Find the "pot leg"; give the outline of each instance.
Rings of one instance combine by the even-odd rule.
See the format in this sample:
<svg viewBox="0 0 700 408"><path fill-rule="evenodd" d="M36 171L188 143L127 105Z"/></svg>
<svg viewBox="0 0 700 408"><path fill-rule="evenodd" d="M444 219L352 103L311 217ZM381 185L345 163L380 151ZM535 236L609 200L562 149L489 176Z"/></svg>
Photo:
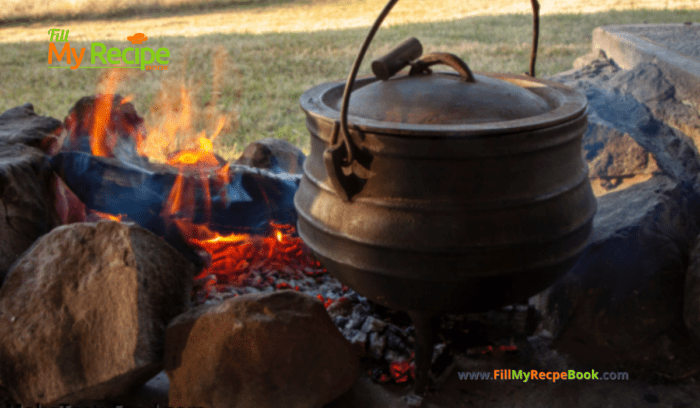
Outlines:
<svg viewBox="0 0 700 408"><path fill-rule="evenodd" d="M413 322L416 336L414 348L415 354L415 364L416 370L415 377L415 394L423 396L427 393L430 382L430 375L431 362L434 348L433 341L433 314L429 312L408 312Z"/></svg>

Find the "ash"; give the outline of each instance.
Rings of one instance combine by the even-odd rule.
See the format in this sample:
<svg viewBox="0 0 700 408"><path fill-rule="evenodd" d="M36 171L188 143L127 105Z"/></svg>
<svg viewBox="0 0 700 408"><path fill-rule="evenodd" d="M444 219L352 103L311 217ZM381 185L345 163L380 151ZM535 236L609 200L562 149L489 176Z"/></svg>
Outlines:
<svg viewBox="0 0 700 408"><path fill-rule="evenodd" d="M373 303L341 283L321 268L305 268L301 270L286 269L267 273L253 270L235 284L217 284L214 274L195 281L193 304L216 304L228 298L253 293L270 292L278 290L296 290L317 298L323 303L336 326L346 339L352 343L361 357L366 374L377 383L410 383L414 377L413 351L415 340L414 328L409 317L406 313L389 309ZM525 305L515 305L494 311L478 314L440 316L435 323L435 341L431 372L437 378L453 364L455 354L461 353L472 357L492 353L517 353L514 342L521 340L534 331L533 308Z"/></svg>

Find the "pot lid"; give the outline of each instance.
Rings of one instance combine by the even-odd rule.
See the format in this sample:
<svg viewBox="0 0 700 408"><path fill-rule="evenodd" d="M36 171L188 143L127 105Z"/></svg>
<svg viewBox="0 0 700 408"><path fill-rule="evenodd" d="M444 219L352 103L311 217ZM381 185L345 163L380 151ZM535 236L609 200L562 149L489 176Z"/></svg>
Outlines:
<svg viewBox="0 0 700 408"><path fill-rule="evenodd" d="M473 124L507 121L527 118L543 114L553 109L547 100L532 90L500 79L482 75L472 75L472 82L457 74L444 72L402 75L382 81L376 80L352 91L348 112L350 116L381 122L412 124L446 125ZM339 97L332 106L339 111L341 107L341 100Z"/></svg>

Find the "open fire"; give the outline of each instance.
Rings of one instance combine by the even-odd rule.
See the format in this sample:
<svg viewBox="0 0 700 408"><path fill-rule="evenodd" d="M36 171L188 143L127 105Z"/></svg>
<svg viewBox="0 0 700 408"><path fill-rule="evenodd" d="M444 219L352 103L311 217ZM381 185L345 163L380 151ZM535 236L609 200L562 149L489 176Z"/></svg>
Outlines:
<svg viewBox="0 0 700 408"><path fill-rule="evenodd" d="M214 288L220 290L225 286L263 286L273 284L276 290L291 287L285 283L275 284L270 275L274 273L288 278L322 275L326 271L311 256L299 237L295 236L294 225L278 223L270 217L267 236L240 232L221 233L213 226L212 203L228 201L227 191L232 179L232 167L222 158L214 153L214 141L228 124L224 114L218 115L214 132L207 136L204 130L194 135L192 115L193 106L191 93L182 85L177 104L160 104L160 126L148 129L129 103L130 99L115 94L118 84L117 71L111 71L102 86L104 93L97 95L91 103L77 104L66 120L68 139L64 144L63 151L82 151L98 157L116 158L126 162L140 164L145 167L152 162L165 164L176 170L177 174L159 214L166 228L176 228L180 236L202 259L204 266L194 280L201 284L207 299ZM115 214L91 208L86 211L86 219L108 219L116 221L129 220L127 214ZM333 300L320 295L327 307Z"/></svg>
<svg viewBox="0 0 700 408"><path fill-rule="evenodd" d="M116 180L117 192L105 188L98 199L91 198L98 189L89 186L81 193L62 201L75 216L62 218L68 222L97 220L133 221L163 237L181 251L183 247L197 258L200 268L194 279L192 298L195 304L220 301L229 297L252 293L289 289L303 292L318 298L329 311L336 325L347 339L365 351L372 361L368 375L376 382L403 384L415 380L415 364L411 349L415 340L409 323L379 314L366 300L332 278L313 256L297 234L292 220L274 216L281 211L266 211L276 205L285 194L290 199L296 190L295 181L276 177L270 185L257 185L258 179L251 177L250 168L229 163L214 152L214 141L227 125L224 117L217 117L213 133L194 132L191 119L192 101L187 89L182 88L177 106L160 112L165 118L158 127L149 129L126 98L110 92L76 104L65 121L67 138L53 166L63 169L68 191L99 179ZM95 171L87 177L89 166L108 166L110 171ZM144 205L139 202L145 195L158 203ZM121 205L111 205L116 201L126 201L128 211L120 211ZM257 203L244 211L231 205ZM105 89L112 92L116 90L115 82L109 82ZM263 218L239 217L245 211ZM129 191L124 199L119 198L125 187ZM109 76L107 81L116 81L116 76ZM79 172L72 185L69 180Z"/></svg>
<svg viewBox="0 0 700 408"><path fill-rule="evenodd" d="M106 219L119 222L133 222L163 238L197 266L195 274L189 273L194 282L191 298L194 304L218 304L230 297L284 290L298 291L316 298L327 308L332 321L362 359L365 370L371 380L379 383L410 384L415 380L415 358L411 353L416 341L415 331L405 313L388 310L370 302L329 275L309 252L296 231L292 220L272 216L266 210L282 202L279 197L293 197L300 176L292 173L299 167L285 167L289 172L260 170L247 164L245 159L229 163L216 154L213 141L221 129L220 121L209 134L190 132L192 125L175 125L166 121L157 129L148 129L128 99L115 94L101 94L78 101L64 122L62 149L48 151L50 164L58 177L53 176L57 205L62 208L59 224ZM464 332L462 323L455 323L453 331L444 320L440 325L439 344L434 353L433 374L445 373L452 359L451 349L474 351L475 346L498 343L491 339L487 342L464 341L464 333L476 333L470 328ZM252 147L278 148L274 140L253 143L245 152L249 155ZM277 149L269 161L249 161L262 167L281 157L287 151ZM170 143L148 143L150 138L158 138L165 134L174 135ZM303 161L303 155L291 145L295 165ZM180 103L175 114L189 111L187 97L182 97L187 103ZM256 206L240 211L239 203ZM262 214L262 218L248 218L249 214ZM94 125L97 120L107 120L100 126ZM186 133L192 135L189 140L181 140ZM103 222L102 226L124 228ZM284 194L275 196L281 185ZM102 136L98 141L93 140L96 133ZM247 210L247 216L234 218ZM99 113L99 109L110 109L105 113ZM262 219L265 228L259 228ZM104 244L109 248L111 239Z"/></svg>

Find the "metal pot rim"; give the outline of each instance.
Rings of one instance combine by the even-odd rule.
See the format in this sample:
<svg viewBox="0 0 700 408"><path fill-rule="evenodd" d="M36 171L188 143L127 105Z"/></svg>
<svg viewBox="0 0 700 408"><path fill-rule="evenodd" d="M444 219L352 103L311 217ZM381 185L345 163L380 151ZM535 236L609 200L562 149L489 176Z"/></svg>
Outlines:
<svg viewBox="0 0 700 408"><path fill-rule="evenodd" d="M567 86L554 82L525 76L500 73L487 73L479 72L480 75L506 81L528 89L545 99L551 105L551 110L535 116L511 120L505 120L481 123L449 124L416 124L381 121L350 115L348 122L349 127L356 130L389 135L417 137L459 137L514 133L550 127L572 120L586 113L587 105L587 98L579 92ZM340 120L340 110L333 107L343 95L345 80L325 83L312 87L301 96L300 103L303 110L309 114L321 120L334 122ZM380 80L372 75L357 79L355 89Z"/></svg>

